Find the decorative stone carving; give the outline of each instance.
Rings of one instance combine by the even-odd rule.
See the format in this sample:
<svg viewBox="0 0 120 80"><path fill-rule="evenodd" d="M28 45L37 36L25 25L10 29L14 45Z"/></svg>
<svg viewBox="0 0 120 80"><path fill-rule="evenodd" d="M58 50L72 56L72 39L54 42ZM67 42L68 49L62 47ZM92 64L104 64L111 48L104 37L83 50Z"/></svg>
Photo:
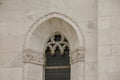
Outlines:
<svg viewBox="0 0 120 80"><path fill-rule="evenodd" d="M78 49L74 52L70 54L70 63L73 64L79 62L81 62L85 60L85 51L82 47L81 49Z"/></svg>
<svg viewBox="0 0 120 80"><path fill-rule="evenodd" d="M24 63L32 63L42 65L44 65L46 60L45 61L45 57L44 54L40 54L39 52L29 49L25 49L24 51L23 60Z"/></svg>
<svg viewBox="0 0 120 80"><path fill-rule="evenodd" d="M60 53L61 55L64 55L64 51L66 49L66 47L69 47L69 44L66 38L65 38L65 36L63 36L62 34L60 34L60 32L56 32L50 37L49 41L47 42L46 47L47 49L49 49L52 55L55 55L55 51L57 47L60 49ZM59 38L59 39L58 38ZM57 39L58 39L58 40Z"/></svg>

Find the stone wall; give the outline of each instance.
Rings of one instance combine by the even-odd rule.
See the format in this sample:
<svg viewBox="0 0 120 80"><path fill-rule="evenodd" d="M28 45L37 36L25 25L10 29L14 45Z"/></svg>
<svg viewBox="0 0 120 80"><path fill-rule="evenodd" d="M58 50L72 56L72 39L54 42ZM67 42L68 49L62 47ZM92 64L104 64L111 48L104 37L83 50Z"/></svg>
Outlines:
<svg viewBox="0 0 120 80"><path fill-rule="evenodd" d="M99 48L98 53L98 62L99 80L120 80L120 1L118 0L98 0L98 50Z"/></svg>
<svg viewBox="0 0 120 80"><path fill-rule="evenodd" d="M24 71L23 65L24 66L22 58L23 54L23 47L26 35L32 24L38 20L36 19L38 19L46 14L50 13L51 12L58 12L64 14L68 16L73 20L79 25L79 30L81 30L83 32L86 49L85 62L85 69L84 80L97 80L97 0L0 0L0 80L24 80L22 79ZM106 19L107 18L108 20L108 17L104 18ZM114 46L112 47L116 47L118 46ZM112 65L111 63L111 67L112 69ZM33 79L32 75L31 78L32 79Z"/></svg>

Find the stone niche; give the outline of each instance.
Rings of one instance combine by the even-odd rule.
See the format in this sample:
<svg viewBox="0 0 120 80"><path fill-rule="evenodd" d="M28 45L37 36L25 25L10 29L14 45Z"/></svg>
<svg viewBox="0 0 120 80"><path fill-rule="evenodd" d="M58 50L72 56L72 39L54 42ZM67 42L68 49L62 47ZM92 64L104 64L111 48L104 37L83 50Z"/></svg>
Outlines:
<svg viewBox="0 0 120 80"><path fill-rule="evenodd" d="M24 71L24 80L45 80L45 74L44 69L46 57L45 56L45 47L46 43L51 35L52 34L56 32L60 32L61 33L66 37L69 42L70 46L70 56L69 54L70 59L71 73L70 80L84 80L84 57L85 53L83 37L81 31L78 30L78 27L73 20L66 16L62 14L54 12L44 16L45 17L42 17L33 24L28 33L26 37L26 39L23 52Z"/></svg>

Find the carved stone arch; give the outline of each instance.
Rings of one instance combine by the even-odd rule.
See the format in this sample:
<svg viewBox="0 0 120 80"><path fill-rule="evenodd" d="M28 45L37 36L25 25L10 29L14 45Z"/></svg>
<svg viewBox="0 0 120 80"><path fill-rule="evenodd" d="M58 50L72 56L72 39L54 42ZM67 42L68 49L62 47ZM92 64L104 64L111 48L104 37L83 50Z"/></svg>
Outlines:
<svg viewBox="0 0 120 80"><path fill-rule="evenodd" d="M78 41L79 47L85 47L84 37L82 31L78 25L77 25L75 21L72 20L72 19L65 15L57 12L53 12L49 13L39 18L30 28L26 35L26 38L24 44L24 49L28 48L29 44L30 37L35 30L39 25L47 20L51 19L52 18L59 18L65 21L71 25L74 31L75 31L78 38Z"/></svg>
<svg viewBox="0 0 120 80"><path fill-rule="evenodd" d="M71 80L76 80L76 78L81 80L85 79L83 78L84 72L84 59L85 49L84 38L82 33L81 30L78 29L79 26L71 19L63 14L55 12L53 12L46 15L45 15L36 21L31 27L28 32L26 36L26 38L23 51L23 61L25 64L24 68L25 66L24 73L25 71L24 79L27 80L34 80L32 79L39 80L44 80L44 67L46 59L45 58L44 49L47 38L48 40L49 35L57 31L58 32L60 32L67 37L68 40L70 45L71 45L70 57L71 67ZM80 72L76 72L79 68L80 66L81 70L80 68L81 71ZM34 69L34 65L35 67L36 65L38 69ZM37 73L41 74L38 78L38 76L35 76L39 74ZM37 72L33 74L32 72L34 71L35 72ZM58 25L56 27L56 24L60 24ZM48 24L50 25L52 26L48 26ZM79 67L75 67L75 66L79 66ZM63 26L60 25L62 24ZM33 71L31 71L32 70L33 68ZM38 71L41 70L43 71ZM33 78L30 77L32 76ZM52 21L52 25L51 23ZM81 74L81 78L80 76ZM30 66L30 69L29 68ZM31 75L32 74L34 75Z"/></svg>
<svg viewBox="0 0 120 80"><path fill-rule="evenodd" d="M68 36L66 36L60 32L56 31L57 32L54 32L48 35L50 36L45 40L46 42L43 44L47 44L46 43L48 40L49 42L50 37L51 38L56 34L61 34L61 36L66 38L68 40L67 37ZM71 50L71 46L69 42L68 43L68 45ZM46 45L45 45L44 46L43 51L45 51L46 47ZM62 37L62 39L63 39L63 38Z"/></svg>
<svg viewBox="0 0 120 80"><path fill-rule="evenodd" d="M51 53L53 53L53 55L55 50L58 46L59 48L61 53L63 53L66 46L67 47L70 49L70 45L69 42L65 36L59 32L55 32L51 34L49 38L50 39L45 40L48 42L45 43L44 52L48 46L51 50ZM55 35L60 35L61 36L61 40L57 42L58 41L53 40L55 39ZM60 45L63 44L63 46ZM54 45L53 46L53 44L54 44Z"/></svg>

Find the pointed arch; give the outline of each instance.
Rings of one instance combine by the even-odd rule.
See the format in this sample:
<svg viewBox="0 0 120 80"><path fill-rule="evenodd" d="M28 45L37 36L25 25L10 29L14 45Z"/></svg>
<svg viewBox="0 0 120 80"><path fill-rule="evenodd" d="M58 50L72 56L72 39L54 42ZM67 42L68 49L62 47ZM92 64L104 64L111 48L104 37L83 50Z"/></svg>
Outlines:
<svg viewBox="0 0 120 80"><path fill-rule="evenodd" d="M57 12L53 12L49 13L39 18L30 28L27 34L26 33L26 38L24 44L24 49L27 49L29 46L29 41L32 34L39 25L44 22L52 18L59 18L63 20L71 25L74 31L75 31L78 38L78 42L80 49L81 47L84 48L85 46L84 37L82 31L78 25L77 25L75 21L72 20L72 19L65 15Z"/></svg>
<svg viewBox="0 0 120 80"><path fill-rule="evenodd" d="M24 80L28 80L33 71L31 71L28 67L32 68L36 67L35 63L36 64L39 65L39 67L37 66L37 69L34 70L39 72L37 73L34 73L34 77L35 75L39 75L38 73L40 73L41 75L35 80L44 80L44 66L46 61L45 56L44 49L45 51L44 46L45 44L48 39L47 38L53 33L57 31L61 31L64 36L65 34L65 36L69 42L69 43L71 46L69 57L70 57L70 65L72 65L71 68L71 79L69 80L77 80L73 78L76 77L78 77L78 79L81 79L79 76L79 74L83 74L81 75L83 76L84 68L83 69L84 61L84 56L85 52L84 48L85 48L84 38L81 30L80 29L80 28L72 19L65 15L57 12L54 12L47 14L37 20L30 28L27 34L26 33L26 37L23 50L23 62L26 63L25 65L24 68L25 75L28 74L28 76L24 78L26 79ZM54 21L59 21L59 20L63 21L64 26L60 26L56 28L56 26L53 26L52 28L55 28L55 30L52 30L51 27L51 26L49 27L43 24L47 24L47 23L52 20L54 20L53 22L54 24ZM82 66L81 71L82 72L75 72L73 71L78 69L78 68L73 66L78 66L76 65ZM37 31L36 33L37 30L39 35L36 35ZM27 64L28 63L31 63L31 65ZM31 46L34 46L34 48L32 47L31 49ZM48 32L46 30L47 28ZM82 80L83 80L83 77L82 77ZM43 70L41 71L38 70ZM59 22L58 24L60 24ZM39 29L40 28L42 29ZM63 28L65 29L62 29ZM40 50L42 51L39 51Z"/></svg>

